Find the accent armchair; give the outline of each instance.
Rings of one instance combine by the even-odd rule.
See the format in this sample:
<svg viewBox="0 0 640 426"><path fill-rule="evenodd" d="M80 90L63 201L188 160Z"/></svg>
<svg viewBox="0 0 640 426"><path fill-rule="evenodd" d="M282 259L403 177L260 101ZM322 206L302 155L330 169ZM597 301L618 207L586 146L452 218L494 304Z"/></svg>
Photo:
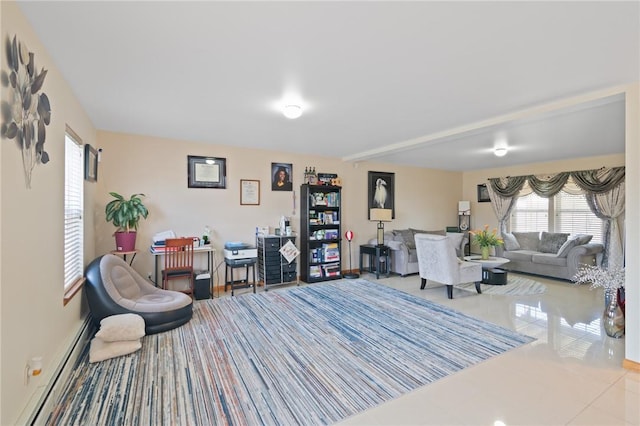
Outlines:
<svg viewBox="0 0 640 426"><path fill-rule="evenodd" d="M140 315L145 320L145 334L154 334L175 328L189 321L192 316L193 303L191 297L181 292L160 289L156 287L142 277L128 264L123 259L111 254L107 254L94 259L88 266L86 270L86 283L85 288L93 322L98 326L103 318L113 315L131 313Z"/></svg>
<svg viewBox="0 0 640 426"><path fill-rule="evenodd" d="M434 281L446 285L447 289L447 295L449 299L453 299L453 286L465 283L474 282L477 293L481 293L480 283L482 279L482 264L462 261L456 255L456 251L449 237L429 234L416 234L415 239L418 262L419 274L421 281L421 289L425 288L427 280Z"/></svg>

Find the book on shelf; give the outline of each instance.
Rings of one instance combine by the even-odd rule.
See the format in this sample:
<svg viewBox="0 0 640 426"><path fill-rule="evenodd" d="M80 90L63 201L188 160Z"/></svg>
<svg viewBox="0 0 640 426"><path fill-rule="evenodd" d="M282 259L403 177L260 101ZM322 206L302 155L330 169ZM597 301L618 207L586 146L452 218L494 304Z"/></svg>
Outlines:
<svg viewBox="0 0 640 426"><path fill-rule="evenodd" d="M311 265L309 268L309 274L311 278L318 278L322 277L322 271L319 265Z"/></svg>
<svg viewBox="0 0 640 426"><path fill-rule="evenodd" d="M331 263L333 264L322 265L322 268L324 272L324 276L329 277L338 276L342 273L340 271L340 267L339 263Z"/></svg>

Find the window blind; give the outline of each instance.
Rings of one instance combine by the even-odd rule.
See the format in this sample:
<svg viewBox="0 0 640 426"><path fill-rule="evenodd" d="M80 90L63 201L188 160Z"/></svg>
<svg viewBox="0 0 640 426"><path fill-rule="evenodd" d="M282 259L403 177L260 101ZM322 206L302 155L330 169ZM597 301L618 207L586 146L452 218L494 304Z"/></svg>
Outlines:
<svg viewBox="0 0 640 426"><path fill-rule="evenodd" d="M592 242L602 243L603 221L596 216L590 209L583 195L577 194L571 194L561 191L555 197L555 218L557 232L562 232L574 234L579 233L583 233L593 235Z"/></svg>
<svg viewBox="0 0 640 426"><path fill-rule="evenodd" d="M84 204L83 195L83 172L84 154L82 144L67 133L65 137L65 194L64 207L65 211L64 218L64 286L65 290L83 276L84 252L83 242L84 238L83 208Z"/></svg>
<svg viewBox="0 0 640 426"><path fill-rule="evenodd" d="M549 204L548 199L543 198L534 193L532 193L526 196L518 198L516 205L511 215L511 232L517 232L549 231Z"/></svg>

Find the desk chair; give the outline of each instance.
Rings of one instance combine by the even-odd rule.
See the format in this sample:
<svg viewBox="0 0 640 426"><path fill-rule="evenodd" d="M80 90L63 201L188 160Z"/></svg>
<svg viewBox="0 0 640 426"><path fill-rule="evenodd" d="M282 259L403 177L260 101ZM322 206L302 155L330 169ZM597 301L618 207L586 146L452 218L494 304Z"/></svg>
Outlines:
<svg viewBox="0 0 640 426"><path fill-rule="evenodd" d="M456 255L456 251L454 245L449 237L430 234L415 234L415 239L419 270L419 275L421 279L421 289L425 288L427 280L431 280L445 285L447 289L447 295L448 299L453 299L453 286L465 283L474 282L477 293L481 293L480 283L482 279L482 265L477 263L461 261Z"/></svg>
<svg viewBox="0 0 640 426"><path fill-rule="evenodd" d="M189 282L189 289L180 291L189 294L194 295L194 291L193 248L193 238L183 238L167 239L166 243L164 259L164 268L162 271L162 289L168 289L169 280L182 279L187 279Z"/></svg>

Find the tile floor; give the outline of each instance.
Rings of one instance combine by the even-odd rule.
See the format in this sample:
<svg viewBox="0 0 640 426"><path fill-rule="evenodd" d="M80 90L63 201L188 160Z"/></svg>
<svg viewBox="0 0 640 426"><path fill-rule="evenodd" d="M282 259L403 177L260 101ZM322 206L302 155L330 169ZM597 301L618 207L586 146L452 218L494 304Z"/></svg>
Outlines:
<svg viewBox="0 0 640 426"><path fill-rule="evenodd" d="M542 295L515 296L483 295L454 289L454 299L448 301L445 288L431 283L421 292L418 276L379 278L365 273L361 277L447 306L470 315L537 338L534 342L483 362L394 400L345 420L341 425L478 425L495 426L508 425L640 425L640 374L620 368L624 355L624 339L613 339L606 336L599 322L604 307L604 298L601 290L538 277L529 277L545 284L548 290Z"/></svg>

